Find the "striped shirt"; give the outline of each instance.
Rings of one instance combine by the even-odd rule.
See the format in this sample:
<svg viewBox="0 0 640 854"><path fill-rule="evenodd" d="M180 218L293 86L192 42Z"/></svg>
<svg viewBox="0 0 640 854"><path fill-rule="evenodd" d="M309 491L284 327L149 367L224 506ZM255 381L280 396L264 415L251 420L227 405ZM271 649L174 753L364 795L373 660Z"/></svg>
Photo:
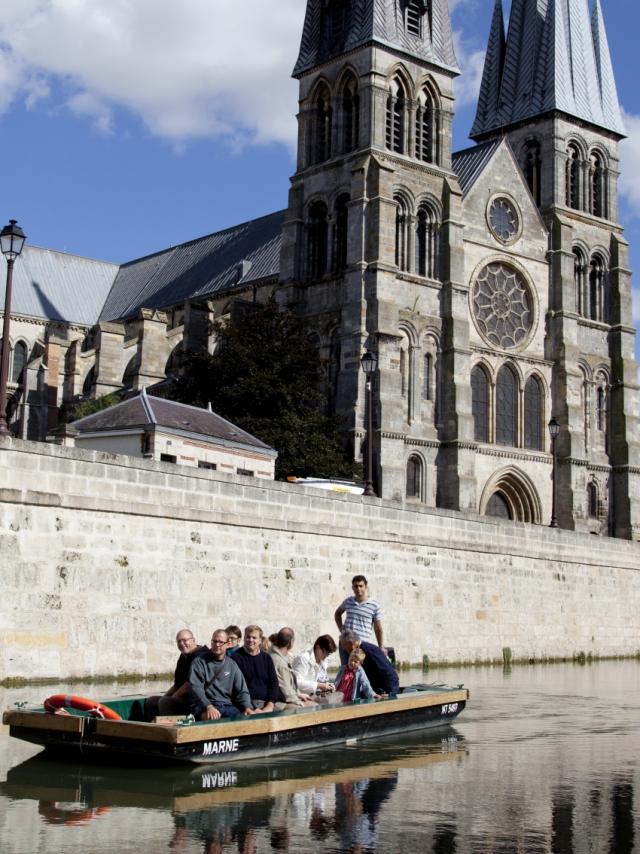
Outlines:
<svg viewBox="0 0 640 854"><path fill-rule="evenodd" d="M361 641L376 643L376 639L373 630L373 622L382 620L382 612L379 603L374 598L368 598L359 604L354 596L350 596L344 600L340 607L344 613L344 619L343 630L353 631Z"/></svg>

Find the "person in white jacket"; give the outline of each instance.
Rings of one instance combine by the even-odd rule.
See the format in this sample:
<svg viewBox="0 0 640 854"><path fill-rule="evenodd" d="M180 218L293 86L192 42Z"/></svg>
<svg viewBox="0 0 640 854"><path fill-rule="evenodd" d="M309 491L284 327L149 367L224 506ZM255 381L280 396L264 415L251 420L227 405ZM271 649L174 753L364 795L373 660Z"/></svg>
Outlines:
<svg viewBox="0 0 640 854"><path fill-rule="evenodd" d="M335 686L328 679L325 663L326 659L337 650L337 646L331 635L322 635L317 638L312 647L295 656L293 663L293 668L296 676L299 689L309 694L327 694L333 692Z"/></svg>

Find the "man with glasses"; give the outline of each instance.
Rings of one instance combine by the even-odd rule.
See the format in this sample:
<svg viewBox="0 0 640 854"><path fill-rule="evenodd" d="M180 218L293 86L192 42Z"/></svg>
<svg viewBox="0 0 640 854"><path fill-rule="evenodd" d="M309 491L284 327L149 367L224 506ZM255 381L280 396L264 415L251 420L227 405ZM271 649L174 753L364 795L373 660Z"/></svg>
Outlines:
<svg viewBox="0 0 640 854"><path fill-rule="evenodd" d="M189 676L190 688L190 711L198 720L217 720L221 718L232 717L242 714L248 716L253 714L251 698L243 674L230 656L226 656L228 637L225 630L219 629L212 634L211 647L204 656L197 657L193 662Z"/></svg>
<svg viewBox="0 0 640 854"><path fill-rule="evenodd" d="M185 715L189 713L189 699L190 693L189 674L194 658L209 651L206 646L198 645L192 632L185 628L178 631L176 638L176 642L180 655L177 661L172 686L161 696L148 697L145 702L145 715L148 720L152 719L158 715Z"/></svg>

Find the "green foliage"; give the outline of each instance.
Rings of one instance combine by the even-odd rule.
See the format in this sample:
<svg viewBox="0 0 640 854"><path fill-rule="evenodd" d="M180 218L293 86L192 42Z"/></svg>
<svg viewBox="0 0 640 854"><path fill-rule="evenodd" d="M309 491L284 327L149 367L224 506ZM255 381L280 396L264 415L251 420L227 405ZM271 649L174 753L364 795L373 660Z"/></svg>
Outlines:
<svg viewBox="0 0 640 854"><path fill-rule="evenodd" d="M239 306L228 323L217 323L214 330L217 344L214 354L186 353L182 371L171 391L171 397L185 403L205 407L210 402L216 412L277 450L276 478L289 475L352 478L358 474L359 467L344 451L338 419L324 415L323 369L316 351L299 319L289 311L281 311L273 299L265 306Z"/></svg>
<svg viewBox="0 0 640 854"><path fill-rule="evenodd" d="M67 422L71 422L100 411L120 402L121 396L117 393L111 393L94 399L88 399L82 400L73 406L67 414Z"/></svg>

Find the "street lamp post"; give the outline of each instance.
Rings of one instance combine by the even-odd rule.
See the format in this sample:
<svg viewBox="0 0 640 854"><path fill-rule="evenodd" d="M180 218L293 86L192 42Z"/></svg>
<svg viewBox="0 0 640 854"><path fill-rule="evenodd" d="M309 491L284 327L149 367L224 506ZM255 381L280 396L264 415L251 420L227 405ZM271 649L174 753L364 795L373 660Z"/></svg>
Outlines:
<svg viewBox="0 0 640 854"><path fill-rule="evenodd" d="M10 435L6 417L8 376L9 370L9 356L10 350L9 343L13 265L15 260L21 253L25 240L25 234L17 224L16 220L10 220L9 224L4 227L0 233L0 250L7 260L7 273L4 306L2 345L0 368L0 436Z"/></svg>
<svg viewBox="0 0 640 854"><path fill-rule="evenodd" d="M557 465L556 440L560 432L560 425L556 418L552 417L548 425L549 434L551 439L552 453L552 505L550 527L557 528L558 524L556 516L556 469Z"/></svg>
<svg viewBox="0 0 640 854"><path fill-rule="evenodd" d="M364 496L374 496L375 494L373 487L373 427L372 404L372 377L377 368L378 359L377 354L368 350L363 355L361 359L361 365L366 377L367 407L367 453L366 476L364 491Z"/></svg>

